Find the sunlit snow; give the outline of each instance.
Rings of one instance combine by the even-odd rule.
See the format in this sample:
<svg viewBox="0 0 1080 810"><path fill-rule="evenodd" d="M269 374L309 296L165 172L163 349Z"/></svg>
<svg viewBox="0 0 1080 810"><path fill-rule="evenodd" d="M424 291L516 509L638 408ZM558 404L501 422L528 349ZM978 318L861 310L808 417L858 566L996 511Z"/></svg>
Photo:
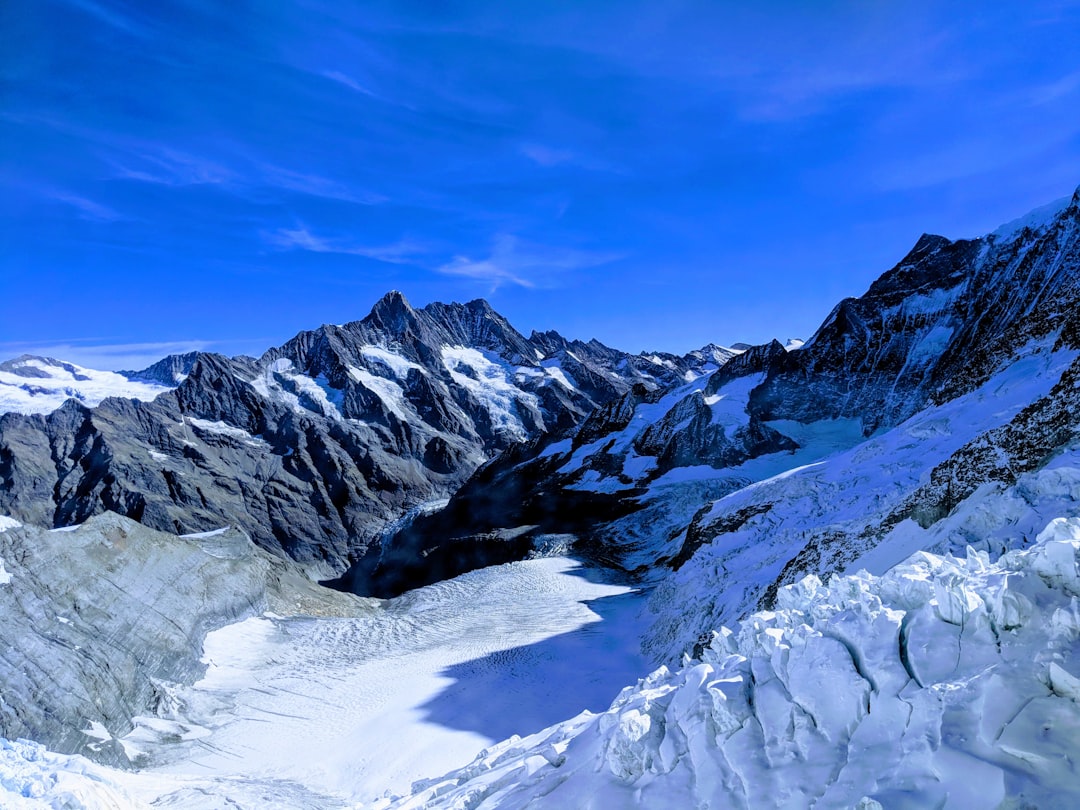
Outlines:
<svg viewBox="0 0 1080 810"><path fill-rule="evenodd" d="M57 410L67 399L74 399L89 407L95 406L108 397L118 397L143 400L151 400L172 388L156 383L134 380L114 372L89 369L66 362L49 358L26 357L6 362L7 370L0 370L0 413L9 412L29 414L36 413L45 414Z"/></svg>

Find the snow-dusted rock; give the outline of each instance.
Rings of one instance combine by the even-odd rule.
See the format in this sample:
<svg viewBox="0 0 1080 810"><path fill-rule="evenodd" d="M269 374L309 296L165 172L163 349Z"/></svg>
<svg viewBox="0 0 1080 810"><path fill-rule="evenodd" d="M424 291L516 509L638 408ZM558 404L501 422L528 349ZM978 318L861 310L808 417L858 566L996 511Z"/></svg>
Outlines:
<svg viewBox="0 0 1080 810"><path fill-rule="evenodd" d="M415 506L448 497L484 460L527 439L572 428L597 407L636 385L662 388L715 366L715 356L632 355L592 342L569 341L553 332L524 337L483 300L414 308L396 291L381 299L363 320L306 331L257 359L205 353L173 356L139 372L97 373L57 361L23 358L0 365L0 412L8 389L44 403L38 415L0 415L0 509L27 523L48 526L70 525L109 509L161 530L191 532L226 524L241 526L259 545L303 562L320 579L337 576L379 538L384 526Z"/></svg>
<svg viewBox="0 0 1080 810"><path fill-rule="evenodd" d="M892 564L920 546L914 541L983 487L1008 488L1046 464L1077 430L1080 330L1080 190L1071 198L998 233L963 241L924 235L904 258L858 297L842 300L810 339L798 347L774 343L741 349L717 370L660 391L633 390L591 414L571 439L543 441L494 460L452 497L447 510L400 532L389 545L412 554L419 565L435 547L476 545L497 534L520 531L576 534L585 552L646 576L665 563L680 570L697 555L707 555L694 566L711 569L709 588L701 588L697 571L671 600L677 611L722 593L723 611L691 610L708 626L769 603L778 588L806 573L841 571L881 545L878 556ZM692 646L696 637L683 628L657 644Z"/></svg>

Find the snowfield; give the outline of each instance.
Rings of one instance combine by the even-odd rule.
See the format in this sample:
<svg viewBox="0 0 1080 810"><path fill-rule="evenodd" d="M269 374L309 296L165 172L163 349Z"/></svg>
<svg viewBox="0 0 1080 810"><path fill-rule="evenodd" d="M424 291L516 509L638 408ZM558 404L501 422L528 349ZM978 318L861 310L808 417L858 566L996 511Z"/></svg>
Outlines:
<svg viewBox="0 0 1080 810"><path fill-rule="evenodd" d="M603 709L619 686L649 667L639 649L641 596L625 586L609 584L567 558L546 558L486 569L415 591L391 602L374 619L251 619L209 634L203 649L210 667L205 679L179 698L195 710L188 719L213 731L194 742L181 760L159 770L163 773L200 776L210 773L292 781L316 792L353 800L373 799L388 789L402 793L417 779L464 764L481 748L514 733L532 733L584 708ZM584 668L579 662L597 654L597 666Z"/></svg>
<svg viewBox="0 0 1080 810"><path fill-rule="evenodd" d="M633 649L641 598L626 587L603 583L568 559L540 559L478 571L395 599L377 620L251 619L211 634L204 649L211 668L202 682L176 698L208 725L184 744L162 740L145 748L149 756L178 759L133 775L47 752L35 744L3 742L0 755L0 805L15 808L253 807L472 808L890 808L1072 808L1080 803L1080 518L1057 518L1040 533L1030 549L1006 552L997 562L973 548L962 558L919 552L879 577L862 571L823 583L812 575L779 591L777 610L750 615L737 630L718 628L699 656L673 672L664 666L622 691L603 713L579 712L641 664Z"/></svg>
<svg viewBox="0 0 1080 810"><path fill-rule="evenodd" d="M469 766L415 787L412 796L379 805L392 808L659 807L793 808L1066 808L1080 806L1080 705L1080 518L1053 520L1030 550L1009 552L993 565L985 553L972 551L963 559L918 553L880 578L863 572L822 583L813 575L780 591L778 611L753 614L735 631L720 629L699 657L673 673L664 667L626 689L602 715L584 714L524 739L512 739L486 750Z"/></svg>
<svg viewBox="0 0 1080 810"><path fill-rule="evenodd" d="M650 668L639 650L644 595L568 558L542 558L481 570L389 600L375 617L354 619L255 617L208 634L204 647L207 675L194 686L169 693L170 715L134 718L136 729L120 741L130 757L139 757L144 770L134 774L111 772L118 793L150 805L184 808L239 806L257 808L332 808L370 806L387 793L406 794L414 781L467 764L481 748L515 734L530 734L585 709L603 710L620 687ZM59 757L29 746L43 784L53 774L86 768L109 772L79 758ZM25 807L51 807L44 798Z"/></svg>
<svg viewBox="0 0 1080 810"><path fill-rule="evenodd" d="M40 357L24 356L0 364L0 413L44 414L51 413L69 399L75 399L89 407L95 406L108 397L119 397L150 401L172 388L157 383L131 379L119 373L89 369L64 361Z"/></svg>

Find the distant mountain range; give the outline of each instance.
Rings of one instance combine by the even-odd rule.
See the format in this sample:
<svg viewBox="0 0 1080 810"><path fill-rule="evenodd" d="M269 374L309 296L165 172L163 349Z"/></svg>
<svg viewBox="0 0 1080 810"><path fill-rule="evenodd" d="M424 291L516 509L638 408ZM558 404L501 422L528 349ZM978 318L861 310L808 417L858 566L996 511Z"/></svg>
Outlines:
<svg viewBox="0 0 1080 810"><path fill-rule="evenodd" d="M661 353L633 355L593 342L572 341L552 331L523 336L484 301L412 308L399 292L390 292L361 321L304 332L258 359L202 353L170 356L142 371L116 373L94 371L53 359L24 356L0 365L0 406L11 411L0 418L0 511L29 523L49 527L76 524L109 509L155 528L182 533L233 525L247 531L259 545L302 561L318 576L337 576L375 540L383 526L410 508L451 495L476 467L508 447L541 435L559 435L577 426L595 409L637 386L656 391L709 372L734 353L712 346L682 357Z"/></svg>
<svg viewBox="0 0 1080 810"><path fill-rule="evenodd" d="M186 533L236 525L265 548L285 555L359 593L386 596L477 567L567 545L645 577L675 569L671 587L704 566L719 585L713 590L688 586L684 598L701 602L693 620L663 614L651 643L676 656L690 633L769 604L778 587L803 573L843 571L856 564L902 558L907 549L941 540L951 512L985 487L1012 487L1068 448L1076 427L1073 379L1080 335L1080 196L1076 195L975 240L926 235L862 296L841 301L809 340L727 348L711 345L683 356L629 353L545 331L524 337L484 301L413 308L397 291L387 294L361 321L304 332L258 359L204 354L170 357L142 371L103 375L56 361L23 357L2 365L0 383L21 385L25 400L41 396L55 411L0 416L0 510L30 524L65 527L109 509L159 529ZM721 571L752 571L733 588ZM74 393L57 408L58 387ZM124 398L100 399L111 387Z"/></svg>
<svg viewBox="0 0 1080 810"><path fill-rule="evenodd" d="M1015 488L1070 448L1080 420L1080 292L1080 192L983 238L953 241L927 234L862 296L841 301L805 345L789 349L778 342L746 349L708 375L662 389L636 386L597 409L570 436L539 436L486 463L441 510L420 517L354 566L349 577L356 592L385 595L458 573L462 568L516 558L558 537L608 564L666 581L653 600L659 618L650 644L675 661L691 638L770 603L778 587L805 573L827 574L898 561L917 548L944 543L962 549L966 536L949 518L958 507L987 490ZM1058 507L1029 504L1030 532L1040 528L1036 515Z"/></svg>

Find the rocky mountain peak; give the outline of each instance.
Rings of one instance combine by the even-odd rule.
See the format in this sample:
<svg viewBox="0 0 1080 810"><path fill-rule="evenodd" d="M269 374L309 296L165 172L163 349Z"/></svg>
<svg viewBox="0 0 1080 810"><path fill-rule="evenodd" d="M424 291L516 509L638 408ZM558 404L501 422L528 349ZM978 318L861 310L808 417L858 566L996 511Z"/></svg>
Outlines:
<svg viewBox="0 0 1080 810"><path fill-rule="evenodd" d="M58 367L64 366L61 362L52 358L43 357L27 354L23 354L15 358L0 362L0 370L26 378L46 378L50 376L40 365L46 365Z"/></svg>
<svg viewBox="0 0 1080 810"><path fill-rule="evenodd" d="M139 371L126 370L117 372L133 380L144 380L156 382L169 386L177 385L186 379L200 354L199 350L186 353L169 355L153 364Z"/></svg>
<svg viewBox="0 0 1080 810"><path fill-rule="evenodd" d="M389 333L397 335L404 333L416 323L416 313L403 294L399 291L393 290L384 295L374 306L363 322L381 329Z"/></svg>

